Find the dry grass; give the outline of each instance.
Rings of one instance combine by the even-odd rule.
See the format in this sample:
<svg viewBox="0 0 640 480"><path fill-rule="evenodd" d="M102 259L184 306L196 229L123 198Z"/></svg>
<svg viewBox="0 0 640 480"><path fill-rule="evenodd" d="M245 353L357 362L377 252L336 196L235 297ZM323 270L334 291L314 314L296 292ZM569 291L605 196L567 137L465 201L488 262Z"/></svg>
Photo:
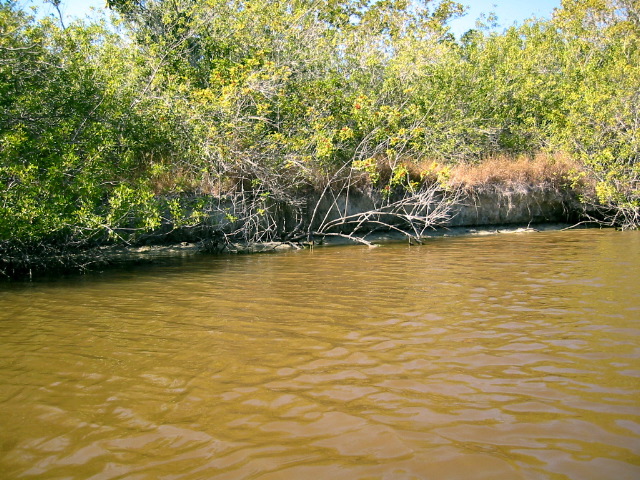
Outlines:
<svg viewBox="0 0 640 480"><path fill-rule="evenodd" d="M475 189L494 186L527 187L542 186L560 188L565 188L572 185L576 186L581 183L580 165L565 154L538 154L533 157L523 156L513 158L505 156L492 157L477 163L461 163L450 168L449 183L453 186L469 189Z"/></svg>
<svg viewBox="0 0 640 480"><path fill-rule="evenodd" d="M344 170L344 179L339 175L330 180L336 187L345 183L357 188L371 188L375 185L380 186L388 185L397 168L404 172L405 181L447 184L455 188L474 190L485 188L506 187L515 188L548 187L560 189L572 187L584 190L589 188L587 177L578 163L565 154L540 154L533 156L521 156L517 157L501 156L490 157L481 161L462 163L451 165L430 161L415 162L409 159L393 162L382 156L375 159L375 179L366 171ZM246 189L251 188L242 175L229 172L223 177L215 177L179 167L152 175L151 180L155 193L159 195L178 192L219 195L236 189L241 182ZM317 179L311 181L315 188L321 190L329 180L318 172Z"/></svg>
<svg viewBox="0 0 640 480"><path fill-rule="evenodd" d="M413 182L444 183L456 188L469 189L478 189L494 187L541 187L564 188L571 187L584 188L588 182L580 164L566 154L546 154L540 153L533 156L493 156L480 161L459 163L453 165L427 160L417 162L410 159L393 163L383 157L376 159L377 185L386 185L390 180L395 169L401 169L407 174L407 179ZM371 179L364 173L358 181L371 183Z"/></svg>
<svg viewBox="0 0 640 480"><path fill-rule="evenodd" d="M178 193L199 194L219 194L228 186L208 173L204 175L200 172L185 168L176 167L168 171L164 171L152 175L150 179L153 191L157 195L162 195Z"/></svg>

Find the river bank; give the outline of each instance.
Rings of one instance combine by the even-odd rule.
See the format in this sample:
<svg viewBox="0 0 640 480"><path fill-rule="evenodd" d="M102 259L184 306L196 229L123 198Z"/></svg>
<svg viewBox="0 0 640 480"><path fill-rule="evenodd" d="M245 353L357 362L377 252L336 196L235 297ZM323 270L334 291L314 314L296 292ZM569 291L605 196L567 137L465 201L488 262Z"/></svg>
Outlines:
<svg viewBox="0 0 640 480"><path fill-rule="evenodd" d="M363 243L345 236L328 236L310 241L298 242L270 242L248 243L236 242L227 244L222 250L213 253L201 242L184 242L167 245L123 246L107 246L76 253L69 253L29 258L30 262L16 265L11 275L0 276L0 280L19 280L96 271L127 265L138 265L158 263L201 255L238 255L271 253L346 245L357 245ZM419 243L424 243L433 238L514 234L532 234L538 232L566 230L576 228L588 228L583 225L564 223L546 223L544 224L518 224L494 226L488 225L473 227L439 227L427 232L420 238ZM372 232L362 237L372 248L388 244L407 242L411 245L417 245L417 241L398 231Z"/></svg>
<svg viewBox="0 0 640 480"><path fill-rule="evenodd" d="M95 264L103 266L127 263L141 263L159 261L169 258L184 257L202 254L211 254L201 242L183 242L178 244L131 247L103 247L93 251L96 258ZM421 236L420 241L424 242L432 238L468 236L480 236L504 234L519 234L572 229L577 226L566 223L531 224L493 226L463 227L443 227L435 228ZM297 242L270 242L248 243L236 242L227 244L218 254L229 254L236 255L278 252L353 244L360 244L357 240L351 239L346 236L328 236L311 241ZM361 237L374 246L378 246L390 243L408 242L412 244L418 243L406 235L395 230L385 232L372 232Z"/></svg>
<svg viewBox="0 0 640 480"><path fill-rule="evenodd" d="M0 270L5 278L33 278L39 276L99 270L119 265L160 262L168 259L203 254L239 254L264 253L354 243L360 243L372 246L392 242L419 243L433 237L519 233L566 229L578 224L585 214L585 208L571 191L542 186L519 185L515 186L495 186L463 192L441 217L430 224L425 222L420 230L407 231L406 218L389 216L382 228L379 223L364 224L360 219L368 219L372 212L380 211L380 196L374 192L349 192L327 198L313 197L308 201L316 207L303 220L288 218L287 210L280 210L280 217L274 217L274 222L284 225L283 238L292 233L294 222L311 232L316 231L318 220L336 226L321 233L298 236L296 241L272 241L250 242L238 240L230 236L222 239L218 234L194 236L191 232L174 231L171 236L150 235L143 245L111 245L76 251L67 249L63 252L52 250L48 253L1 259ZM424 205L425 212L429 212L432 205ZM431 201L435 203L441 201L435 198ZM347 221L356 218L357 222Z"/></svg>

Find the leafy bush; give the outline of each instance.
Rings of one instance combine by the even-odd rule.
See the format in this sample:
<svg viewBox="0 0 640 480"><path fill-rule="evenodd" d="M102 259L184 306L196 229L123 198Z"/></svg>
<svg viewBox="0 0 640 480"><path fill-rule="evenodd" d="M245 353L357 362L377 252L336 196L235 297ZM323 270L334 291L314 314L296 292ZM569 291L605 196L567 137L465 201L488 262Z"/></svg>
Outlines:
<svg viewBox="0 0 640 480"><path fill-rule="evenodd" d="M337 176L367 175L372 188L417 190L424 181L444 182L458 164L474 164L488 158L563 154L577 160L596 184L594 199L614 225L637 227L639 215L640 24L636 2L621 0L591 1L566 0L552 20L533 20L499 33L472 29L457 42L448 32L446 21L463 10L455 1L430 2L335 0L320 2L149 0L109 0L108 5L119 13L114 23L75 23L64 29L48 19L37 22L8 0L0 7L0 251L30 252L44 245L82 247L114 241L134 241L145 232L196 225L225 201L231 202L230 219L208 227L234 229L245 220L257 232L276 209L287 208L301 217L307 193L328 186Z"/></svg>

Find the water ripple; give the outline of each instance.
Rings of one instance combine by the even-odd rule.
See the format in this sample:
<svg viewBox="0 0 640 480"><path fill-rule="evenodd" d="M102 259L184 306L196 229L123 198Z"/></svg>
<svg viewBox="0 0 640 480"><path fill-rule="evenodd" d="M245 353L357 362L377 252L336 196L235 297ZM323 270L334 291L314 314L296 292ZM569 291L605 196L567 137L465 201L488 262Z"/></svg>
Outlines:
<svg viewBox="0 0 640 480"><path fill-rule="evenodd" d="M422 247L390 246L371 250L354 247L246 257L206 257L185 263L7 288L0 295L0 470L5 478L152 479L415 479L639 479L640 475L640 344L638 278L628 273L640 269L640 236L591 230L530 235L434 240Z"/></svg>

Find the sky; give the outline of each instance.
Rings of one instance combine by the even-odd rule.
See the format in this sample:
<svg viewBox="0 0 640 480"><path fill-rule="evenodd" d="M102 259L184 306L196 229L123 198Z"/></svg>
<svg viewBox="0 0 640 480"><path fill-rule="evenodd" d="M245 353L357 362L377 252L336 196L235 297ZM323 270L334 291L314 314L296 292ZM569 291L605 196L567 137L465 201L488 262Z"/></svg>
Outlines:
<svg viewBox="0 0 640 480"><path fill-rule="evenodd" d="M468 30L475 27L476 19L483 13L496 12L500 29L508 27L516 22L520 24L525 20L534 16L542 18L550 18L554 8L559 7L562 0L457 0L469 7L467 15L450 23L454 33L459 36ZM91 7L104 8L105 0L62 0L61 10L67 23L74 17L84 18L91 11ZM19 0L24 6L36 5L40 6L40 15L56 12L51 6L45 5L43 0Z"/></svg>
<svg viewBox="0 0 640 480"><path fill-rule="evenodd" d="M465 16L450 23L451 28L457 36L459 36L470 29L474 28L476 20L482 13L487 14L491 12L495 12L498 18L499 30L511 26L516 22L521 25L524 20L534 17L543 18L551 18L554 8L559 8L562 0L457 0L468 7L467 12Z"/></svg>

